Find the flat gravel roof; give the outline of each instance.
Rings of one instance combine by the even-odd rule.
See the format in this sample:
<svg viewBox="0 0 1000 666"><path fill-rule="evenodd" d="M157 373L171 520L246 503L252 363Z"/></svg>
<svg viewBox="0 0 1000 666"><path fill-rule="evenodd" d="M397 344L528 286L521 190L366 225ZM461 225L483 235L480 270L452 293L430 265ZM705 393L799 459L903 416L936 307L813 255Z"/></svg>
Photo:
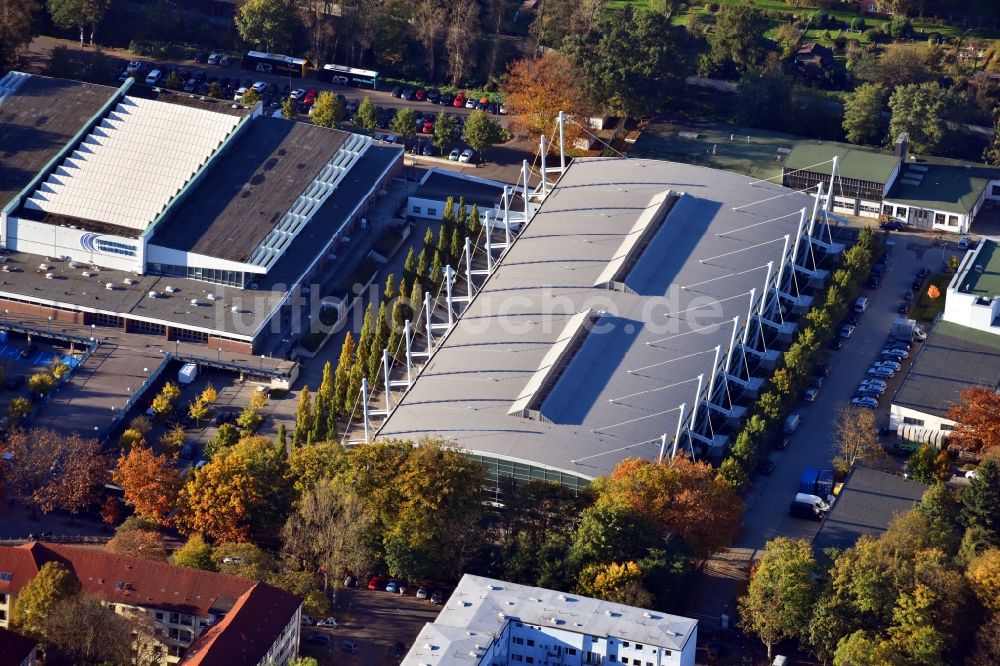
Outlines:
<svg viewBox="0 0 1000 666"><path fill-rule="evenodd" d="M348 137L349 133L308 124L260 116L253 121L226 154L220 156L193 192L157 228L151 243L184 251L240 262L246 261L252 252L274 227Z"/></svg>
<svg viewBox="0 0 1000 666"><path fill-rule="evenodd" d="M795 235L801 208L810 207L812 199L772 183L751 184L747 176L679 163L635 159L579 158L574 161L378 433L385 437L442 436L475 454L522 462L587 478L607 475L623 457L656 458L663 433L673 438L681 402L693 407L699 374L705 374L706 388L717 344L727 350L735 316L745 321L753 286L759 299L770 262L780 260L786 235ZM554 373L540 396L541 420L507 413L535 385L530 383L575 314L589 310L595 314L589 332L571 346L571 359ZM624 290L614 291L596 285L609 264L617 262L624 240L667 190L682 193L627 273Z"/></svg>
<svg viewBox="0 0 1000 666"><path fill-rule="evenodd" d="M10 202L65 145L84 125L116 92L116 88L62 79L31 75L16 90L11 96L0 104L0 209Z"/></svg>

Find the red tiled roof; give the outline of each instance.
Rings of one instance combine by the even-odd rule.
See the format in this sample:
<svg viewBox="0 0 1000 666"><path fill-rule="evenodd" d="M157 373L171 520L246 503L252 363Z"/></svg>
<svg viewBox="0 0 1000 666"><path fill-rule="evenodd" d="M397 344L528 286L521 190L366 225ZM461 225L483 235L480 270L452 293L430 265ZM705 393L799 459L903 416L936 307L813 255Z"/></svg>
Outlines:
<svg viewBox="0 0 1000 666"><path fill-rule="evenodd" d="M0 546L0 572L16 569L7 590L0 581L0 592L8 591L16 594L38 571L44 563L53 561L62 563L76 575L85 591L108 600L206 617L211 612L223 613L229 610L238 598L254 585L253 581L225 574L171 565L167 563L114 554L95 549L35 542L31 542L21 546L9 547Z"/></svg>
<svg viewBox="0 0 1000 666"><path fill-rule="evenodd" d="M35 648L36 642L32 639L22 635L0 628L0 666L20 666L27 658Z"/></svg>
<svg viewBox="0 0 1000 666"><path fill-rule="evenodd" d="M301 604L300 598L264 583L258 583L238 599L231 612L222 620L211 627L195 640L185 653L186 657L181 663L185 666L255 666L275 642Z"/></svg>

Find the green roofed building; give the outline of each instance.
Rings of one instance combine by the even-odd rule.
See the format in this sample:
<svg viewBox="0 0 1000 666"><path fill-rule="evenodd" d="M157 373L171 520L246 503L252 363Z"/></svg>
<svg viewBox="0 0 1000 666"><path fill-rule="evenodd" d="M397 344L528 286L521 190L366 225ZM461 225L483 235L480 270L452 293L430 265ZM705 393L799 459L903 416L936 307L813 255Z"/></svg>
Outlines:
<svg viewBox="0 0 1000 666"><path fill-rule="evenodd" d="M833 142L808 141L797 144L782 164L782 185L799 190L815 187L820 181L828 191L835 157L837 162L837 176L834 183L833 211L863 217L897 220L918 228L945 231L961 234L968 232L976 215L987 201L1000 201L1000 168L948 159L910 155L907 150L908 137L901 133L891 152L873 148Z"/></svg>

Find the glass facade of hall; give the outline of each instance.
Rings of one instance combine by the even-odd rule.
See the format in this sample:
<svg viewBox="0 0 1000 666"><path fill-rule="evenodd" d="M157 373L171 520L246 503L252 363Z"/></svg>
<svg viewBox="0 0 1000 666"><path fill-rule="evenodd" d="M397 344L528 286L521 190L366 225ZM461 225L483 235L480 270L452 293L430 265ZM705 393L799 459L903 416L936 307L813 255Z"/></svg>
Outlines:
<svg viewBox="0 0 1000 666"><path fill-rule="evenodd" d="M194 279L211 283L244 288L246 280L246 273L239 271L235 271L176 265L156 263L149 263L148 270L151 274Z"/></svg>
<svg viewBox="0 0 1000 666"><path fill-rule="evenodd" d="M495 499L501 500L502 486L512 481L516 484L522 484L531 481L547 481L562 484L578 493L582 491L589 485L590 481L581 477L556 470L534 466L527 463L515 462L488 456L465 452L467 457L484 465L487 471L487 476Z"/></svg>

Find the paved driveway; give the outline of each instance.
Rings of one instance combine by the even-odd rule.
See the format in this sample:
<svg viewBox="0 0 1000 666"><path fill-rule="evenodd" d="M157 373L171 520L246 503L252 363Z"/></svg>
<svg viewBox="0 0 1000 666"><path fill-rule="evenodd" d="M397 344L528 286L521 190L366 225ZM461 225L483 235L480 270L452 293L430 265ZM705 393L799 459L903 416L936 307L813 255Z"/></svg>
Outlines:
<svg viewBox="0 0 1000 666"><path fill-rule="evenodd" d="M723 611L733 603L750 562L758 557L767 541L779 536L812 539L820 523L789 517L787 508L797 489L799 477L806 466L829 468L833 454L833 422L840 407L849 401L858 383L886 339L902 296L910 287L913 277L920 268L940 269L954 251L954 245L944 248L936 246L929 236L904 233L891 235L896 244L880 289L862 291L870 300L869 309L843 349L828 352L832 370L816 403L800 403L796 408L802 416L802 423L792 438L788 450L770 452L776 466L771 476L757 476L746 497L746 509L742 532L734 547L706 563L702 578L697 585L702 593L689 600L685 611L710 621L717 621ZM878 427L887 426L890 399L905 373L906 366L891 381L877 411Z"/></svg>

